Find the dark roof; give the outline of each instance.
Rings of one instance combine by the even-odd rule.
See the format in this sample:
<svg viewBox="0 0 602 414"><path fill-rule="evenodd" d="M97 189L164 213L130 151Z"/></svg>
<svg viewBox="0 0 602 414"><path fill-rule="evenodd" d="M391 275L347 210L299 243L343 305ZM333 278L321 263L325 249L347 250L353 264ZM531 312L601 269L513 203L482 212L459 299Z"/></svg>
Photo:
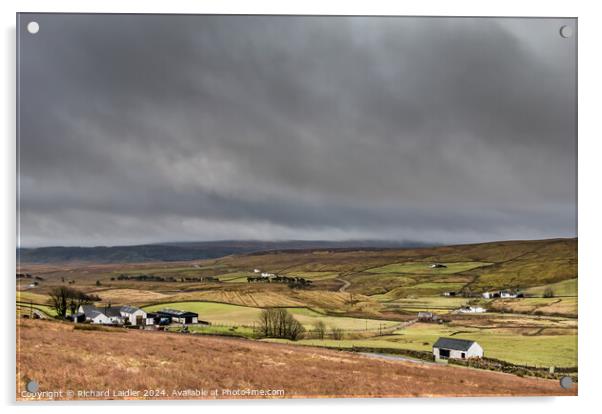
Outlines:
<svg viewBox="0 0 602 414"><path fill-rule="evenodd" d="M163 309L159 311L156 313L162 316L165 315L173 317L192 317L190 316L198 317L197 313L178 310L170 309Z"/></svg>
<svg viewBox="0 0 602 414"><path fill-rule="evenodd" d="M439 338L432 347L456 350L463 351L467 351L476 341L451 338Z"/></svg>
<svg viewBox="0 0 602 414"><path fill-rule="evenodd" d="M111 317L121 317L121 307L116 307L113 306L109 307L105 307L97 308L97 310L105 314L106 316Z"/></svg>
<svg viewBox="0 0 602 414"><path fill-rule="evenodd" d="M124 305L119 309L123 312L131 314L135 312L140 310L141 309L136 307Z"/></svg>
<svg viewBox="0 0 602 414"><path fill-rule="evenodd" d="M94 305L82 305L81 307L84 314L86 318L93 318L97 316L101 313Z"/></svg>

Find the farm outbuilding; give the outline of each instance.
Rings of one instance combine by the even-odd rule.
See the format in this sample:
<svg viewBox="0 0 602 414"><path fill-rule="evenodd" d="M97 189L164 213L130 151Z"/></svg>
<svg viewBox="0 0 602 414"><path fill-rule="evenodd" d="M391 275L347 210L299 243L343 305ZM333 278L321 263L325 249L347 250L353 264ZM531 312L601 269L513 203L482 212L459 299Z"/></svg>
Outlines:
<svg viewBox="0 0 602 414"><path fill-rule="evenodd" d="M123 318L128 321L132 325L143 325L147 324L147 313L141 309L136 307L128 306L122 306L120 309L120 313Z"/></svg>
<svg viewBox="0 0 602 414"><path fill-rule="evenodd" d="M433 313L431 312L418 312L417 318L422 321L429 321L433 319Z"/></svg>
<svg viewBox="0 0 602 414"><path fill-rule="evenodd" d="M484 354L484 350L476 341L452 338L439 338L433 346L433 354L436 359L458 359L481 358Z"/></svg>
<svg viewBox="0 0 602 414"><path fill-rule="evenodd" d="M188 324L194 324L198 323L198 314L193 312L183 311L171 309L163 309L155 313L162 318L169 318L171 322L177 323Z"/></svg>

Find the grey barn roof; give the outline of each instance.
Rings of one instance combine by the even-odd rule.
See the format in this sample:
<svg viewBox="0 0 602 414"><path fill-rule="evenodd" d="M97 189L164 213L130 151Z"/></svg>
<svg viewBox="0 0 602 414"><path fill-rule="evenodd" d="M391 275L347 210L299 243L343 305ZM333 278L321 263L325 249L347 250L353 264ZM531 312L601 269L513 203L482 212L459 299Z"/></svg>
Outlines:
<svg viewBox="0 0 602 414"><path fill-rule="evenodd" d="M122 312L131 314L141 309L132 306L130 306L125 305L120 308Z"/></svg>
<svg viewBox="0 0 602 414"><path fill-rule="evenodd" d="M120 312L121 307L110 306L112 307L97 308L99 311L110 317L121 317L121 310Z"/></svg>
<svg viewBox="0 0 602 414"><path fill-rule="evenodd" d="M190 316L198 317L198 314L194 312L184 311L166 308L156 312L157 314L162 315L167 315L173 317L192 317Z"/></svg>
<svg viewBox="0 0 602 414"><path fill-rule="evenodd" d="M439 338L432 347L436 348L449 349L461 351L467 351L476 341L451 338Z"/></svg>

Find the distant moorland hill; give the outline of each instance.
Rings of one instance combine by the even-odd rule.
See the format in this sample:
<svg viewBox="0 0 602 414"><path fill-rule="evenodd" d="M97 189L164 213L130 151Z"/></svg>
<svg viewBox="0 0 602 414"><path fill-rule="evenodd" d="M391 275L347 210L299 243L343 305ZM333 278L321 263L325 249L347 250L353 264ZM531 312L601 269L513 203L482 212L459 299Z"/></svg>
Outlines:
<svg viewBox="0 0 602 414"><path fill-rule="evenodd" d="M228 255L280 250L327 249L361 249L372 248L376 249L393 248L424 247L429 245L423 243L407 241L396 242L392 241L358 240L340 241L250 241L217 241L195 242L181 242L124 246L68 247L61 246L17 249L17 258L20 263L37 263L41 264L52 263L79 262L104 263L132 263L154 261L164 261L169 262L220 258Z"/></svg>

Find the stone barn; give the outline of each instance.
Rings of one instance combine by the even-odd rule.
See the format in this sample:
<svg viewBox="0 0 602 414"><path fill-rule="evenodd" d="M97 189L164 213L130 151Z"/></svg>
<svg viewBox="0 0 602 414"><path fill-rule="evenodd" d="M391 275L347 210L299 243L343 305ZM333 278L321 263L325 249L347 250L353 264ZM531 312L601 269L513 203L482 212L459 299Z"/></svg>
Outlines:
<svg viewBox="0 0 602 414"><path fill-rule="evenodd" d="M452 338L439 338L433 346L433 354L436 359L458 359L481 358L484 354L484 350L476 341Z"/></svg>

